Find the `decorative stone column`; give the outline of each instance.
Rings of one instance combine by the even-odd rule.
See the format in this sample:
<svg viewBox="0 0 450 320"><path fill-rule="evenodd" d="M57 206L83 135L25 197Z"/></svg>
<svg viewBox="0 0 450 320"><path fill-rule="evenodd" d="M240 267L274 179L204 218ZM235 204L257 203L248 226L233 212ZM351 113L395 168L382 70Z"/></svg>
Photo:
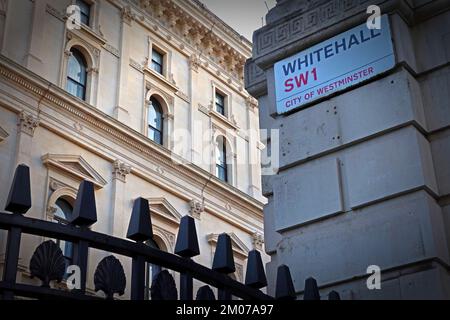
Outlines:
<svg viewBox="0 0 450 320"><path fill-rule="evenodd" d="M189 213L192 217L200 220L201 216L201 215L204 211L204 207L203 203L197 200L193 199L190 202L190 206Z"/></svg>
<svg viewBox="0 0 450 320"><path fill-rule="evenodd" d="M256 197L260 195L260 190L259 186L261 182L259 166L260 162L259 159L260 155L259 154L258 143L260 138L259 136L259 132L255 130L250 130L248 136L248 152L249 162L248 166L249 184L248 192L250 196ZM257 104L256 99L249 96L246 100L247 112L247 128L258 128L259 126L257 115L255 113L257 108Z"/></svg>
<svg viewBox="0 0 450 320"><path fill-rule="evenodd" d="M259 232L256 232L252 234L252 241L253 249L255 249L261 251L263 250L264 238L263 234Z"/></svg>
<svg viewBox="0 0 450 320"><path fill-rule="evenodd" d="M112 197L111 201L112 205L111 212L111 223L109 232L114 236L119 237L125 237L125 232L129 222L124 219L125 212L124 211L124 207L126 196L125 191L126 177L131 171L131 167L128 165L118 160L113 163L113 170L112 172L113 176L112 187Z"/></svg>
<svg viewBox="0 0 450 320"><path fill-rule="evenodd" d="M18 127L16 147L16 154L15 167L20 164L30 165L31 163L32 140L33 140L35 130L39 125L39 120L32 115L22 111L18 116L18 121L17 125Z"/></svg>
<svg viewBox="0 0 450 320"><path fill-rule="evenodd" d="M118 120L124 123L128 123L129 117L129 113L126 106L127 102L128 82L128 76L130 60L130 49L131 45L130 40L132 21L134 20L134 16L129 6L122 8L121 38L120 45L120 59L119 78L119 82L117 92L117 104L114 110L114 117Z"/></svg>
<svg viewBox="0 0 450 320"><path fill-rule="evenodd" d="M43 47L44 43L43 38L45 33L44 30L45 24L42 22L45 20L46 12L46 5L47 5L45 1L34 1L33 3L32 22L30 30L31 32L29 43L28 51L25 57L26 61L26 66L31 70L37 73L42 72L42 61Z"/></svg>

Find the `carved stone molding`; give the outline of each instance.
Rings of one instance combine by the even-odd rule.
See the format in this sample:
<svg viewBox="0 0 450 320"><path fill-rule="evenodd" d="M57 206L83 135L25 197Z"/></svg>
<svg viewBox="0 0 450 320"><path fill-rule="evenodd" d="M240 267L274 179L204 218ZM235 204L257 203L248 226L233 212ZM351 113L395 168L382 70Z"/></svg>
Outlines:
<svg viewBox="0 0 450 320"><path fill-rule="evenodd" d="M208 58L214 61L229 74L239 81L243 79L243 69L246 58L242 53L237 51L230 43L223 39L223 35L215 29L225 33L247 50L250 50L249 44L243 38L234 32L215 17L207 12L201 12L214 22L214 28L197 20L189 9L184 6L199 5L194 2L187 2L183 4L176 1L168 0L163 1L159 0L140 0L139 5L141 9L158 20L164 26L184 40L194 46L199 50L204 52ZM195 63L190 65L194 71L200 64ZM166 37L169 41L173 39L169 33Z"/></svg>
<svg viewBox="0 0 450 320"><path fill-rule="evenodd" d="M53 206L49 205L46 210L46 213L49 218L53 218L53 217L57 210L57 208Z"/></svg>
<svg viewBox="0 0 450 320"><path fill-rule="evenodd" d="M129 24L127 25L131 25L131 23L134 19L135 21L135 16L132 12L130 6L125 6L127 7L122 8L121 17L123 22Z"/></svg>
<svg viewBox="0 0 450 320"><path fill-rule="evenodd" d="M252 244L254 249L259 250L261 251L263 247L264 242L264 238L263 234L259 233L260 232L256 232L252 234Z"/></svg>
<svg viewBox="0 0 450 320"><path fill-rule="evenodd" d="M18 118L18 125L20 132L22 132L31 136L32 138L34 135L35 130L39 125L40 121L38 119L24 111L23 111L19 113Z"/></svg>
<svg viewBox="0 0 450 320"><path fill-rule="evenodd" d="M96 188L103 188L107 183L105 179L82 157L80 155L62 154L46 154L41 157L42 162L46 167L51 168L60 172L78 181L87 180L92 182ZM57 188L57 184L51 188Z"/></svg>
<svg viewBox="0 0 450 320"><path fill-rule="evenodd" d="M245 85L247 89L251 86L254 86L259 83L264 83L266 79L264 71L256 65L256 64L252 59L248 59L246 63L245 68Z"/></svg>
<svg viewBox="0 0 450 320"><path fill-rule="evenodd" d="M258 101L254 98L252 96L248 96L246 99L246 106L252 110L253 112L258 106Z"/></svg>
<svg viewBox="0 0 450 320"><path fill-rule="evenodd" d="M8 132L1 127L0 128L0 142L4 140L9 136Z"/></svg>
<svg viewBox="0 0 450 320"><path fill-rule="evenodd" d="M189 63L191 69L195 71L198 71L198 69L201 64L201 62L199 58L196 54L194 54L190 56Z"/></svg>
<svg viewBox="0 0 450 320"><path fill-rule="evenodd" d="M46 12L53 16L54 17L62 21L63 21L64 17L64 16L59 10L48 4L46 6ZM3 0L2 2L6 2L7 1Z"/></svg>
<svg viewBox="0 0 450 320"><path fill-rule="evenodd" d="M204 207L203 203L197 200L193 199L190 201L190 205L189 214L193 217L197 219L200 219L201 215L204 211L205 208Z"/></svg>
<svg viewBox="0 0 450 320"><path fill-rule="evenodd" d="M162 240L166 242L166 246L167 245L170 247L166 249L170 252L172 252L175 244L175 234L172 233L158 226L154 225L153 226L153 231L155 235L159 236Z"/></svg>
<svg viewBox="0 0 450 320"><path fill-rule="evenodd" d="M110 52L112 54L118 58L120 57L120 53L118 49L108 44L107 43L104 47L106 51Z"/></svg>
<svg viewBox="0 0 450 320"><path fill-rule="evenodd" d="M125 183L126 181L126 177L131 171L131 166L128 165L118 160L116 160L113 164L113 180L116 179L117 179Z"/></svg>
<svg viewBox="0 0 450 320"><path fill-rule="evenodd" d="M297 43L301 44L301 39L320 30L336 23L359 12L364 12L367 8L368 4L379 5L387 0L331 0L329 1L321 1L316 5L310 5L306 7L300 7L296 16L291 19L280 19L256 31L254 35L254 58L256 58L277 50L291 43Z"/></svg>

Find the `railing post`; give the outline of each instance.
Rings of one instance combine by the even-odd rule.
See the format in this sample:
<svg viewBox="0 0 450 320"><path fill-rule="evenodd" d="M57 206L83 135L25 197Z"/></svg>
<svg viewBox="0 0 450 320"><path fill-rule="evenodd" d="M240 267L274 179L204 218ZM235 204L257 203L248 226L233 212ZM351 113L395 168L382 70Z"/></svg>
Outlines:
<svg viewBox="0 0 450 320"><path fill-rule="evenodd" d="M277 300L296 300L296 295L290 272L289 267L285 265L278 266L277 274L276 291L276 295L275 295Z"/></svg>
<svg viewBox="0 0 450 320"><path fill-rule="evenodd" d="M305 300L320 300L320 294L318 289L317 282L314 278L310 277L305 280L304 299Z"/></svg>
<svg viewBox="0 0 450 320"><path fill-rule="evenodd" d="M153 236L151 218L149 204L148 200L143 198L139 198L135 200L127 233L127 238L135 241L139 243L152 239ZM132 260L131 296L131 300L145 300L145 259L141 256L135 256Z"/></svg>
<svg viewBox="0 0 450 320"><path fill-rule="evenodd" d="M5 210L13 213L14 214L25 214L31 207L31 197L30 176L29 167L25 165L21 164L16 169L10 191L7 200ZM11 227L8 232L3 279L3 281L11 285L15 284L17 275L18 263L22 230L16 227ZM5 291L3 294L3 299L8 300L14 299L14 293L11 291Z"/></svg>
<svg viewBox="0 0 450 320"><path fill-rule="evenodd" d="M247 266L245 284L251 287L256 289L260 289L267 286L267 281L264 269L260 252L256 250L251 250L248 255Z"/></svg>
<svg viewBox="0 0 450 320"><path fill-rule="evenodd" d="M333 291L330 292L328 296L328 300L332 300L330 301L337 300L341 300L339 293L333 290Z"/></svg>
<svg viewBox="0 0 450 320"><path fill-rule="evenodd" d="M200 252L199 248L197 235L196 231L195 222L193 218L189 216L185 216L181 218L180 225L175 248L175 253L185 258L190 262L192 257L197 256ZM183 272L184 273L180 273L180 300L193 300L193 279L191 275Z"/></svg>
<svg viewBox="0 0 450 320"><path fill-rule="evenodd" d="M225 274L235 273L235 267L232 249L232 245L230 236L225 233L219 235L216 250L214 256L213 264L212 269L218 272ZM218 300L231 300L231 293L225 288L218 288Z"/></svg>
<svg viewBox="0 0 450 320"><path fill-rule="evenodd" d="M87 228L97 221L96 203L95 201L94 186L92 182L88 181L84 181L80 184L73 212L73 217L71 224L80 228ZM89 244L87 241L81 240L75 245L74 252L74 262L80 269L80 292L85 294L86 288L86 278L88 258Z"/></svg>

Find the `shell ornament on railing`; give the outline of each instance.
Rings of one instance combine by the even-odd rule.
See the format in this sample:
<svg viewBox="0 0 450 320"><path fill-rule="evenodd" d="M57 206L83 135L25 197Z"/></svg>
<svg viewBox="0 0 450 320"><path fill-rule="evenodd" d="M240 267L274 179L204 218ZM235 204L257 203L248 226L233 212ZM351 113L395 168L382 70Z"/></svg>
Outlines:
<svg viewBox="0 0 450 320"><path fill-rule="evenodd" d="M200 287L197 292L196 299L197 300L205 301L209 301L216 300L215 297L214 293L211 288L207 285Z"/></svg>
<svg viewBox="0 0 450 320"><path fill-rule="evenodd" d="M123 295L125 290L126 284L126 278L123 267L118 259L111 255L102 259L98 265L94 274L94 279L95 291L103 291L106 295L106 299L112 300L115 294Z"/></svg>
<svg viewBox="0 0 450 320"><path fill-rule="evenodd" d="M173 278L167 270L162 270L156 277L152 284L151 289L151 296L152 300L178 300L178 295L177 290L175 282Z"/></svg>
<svg viewBox="0 0 450 320"><path fill-rule="evenodd" d="M53 240L49 240L42 243L38 246L34 252L29 265L31 277L36 277L42 281L42 287L50 287L50 281L56 280L57 282L61 282L64 276L65 270L65 262L64 257L60 248Z"/></svg>

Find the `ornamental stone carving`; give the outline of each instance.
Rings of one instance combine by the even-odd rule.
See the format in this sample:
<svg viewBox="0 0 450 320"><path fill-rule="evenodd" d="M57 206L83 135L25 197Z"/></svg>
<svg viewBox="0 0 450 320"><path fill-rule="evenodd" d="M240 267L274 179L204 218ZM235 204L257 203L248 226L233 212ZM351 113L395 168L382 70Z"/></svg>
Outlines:
<svg viewBox="0 0 450 320"><path fill-rule="evenodd" d="M254 249L258 250L262 250L262 249L264 242L264 237L261 233L257 232L256 232L252 234L252 244Z"/></svg>
<svg viewBox="0 0 450 320"><path fill-rule="evenodd" d="M40 121L38 119L24 111L23 111L19 114L18 123L18 127L20 131L33 137L35 129L39 126Z"/></svg>
<svg viewBox="0 0 450 320"><path fill-rule="evenodd" d="M197 200L194 199L190 201L190 208L189 212L191 216L195 218L200 219L201 214L204 212L204 204L201 202Z"/></svg>
<svg viewBox="0 0 450 320"><path fill-rule="evenodd" d="M125 183L126 181L126 177L131 171L131 166L128 165L118 160L116 160L113 164L113 179L117 179Z"/></svg>
<svg viewBox="0 0 450 320"><path fill-rule="evenodd" d="M129 26L133 20L135 19L135 15L132 13L131 8L130 6L123 7L121 15L122 19L123 22L128 24Z"/></svg>

